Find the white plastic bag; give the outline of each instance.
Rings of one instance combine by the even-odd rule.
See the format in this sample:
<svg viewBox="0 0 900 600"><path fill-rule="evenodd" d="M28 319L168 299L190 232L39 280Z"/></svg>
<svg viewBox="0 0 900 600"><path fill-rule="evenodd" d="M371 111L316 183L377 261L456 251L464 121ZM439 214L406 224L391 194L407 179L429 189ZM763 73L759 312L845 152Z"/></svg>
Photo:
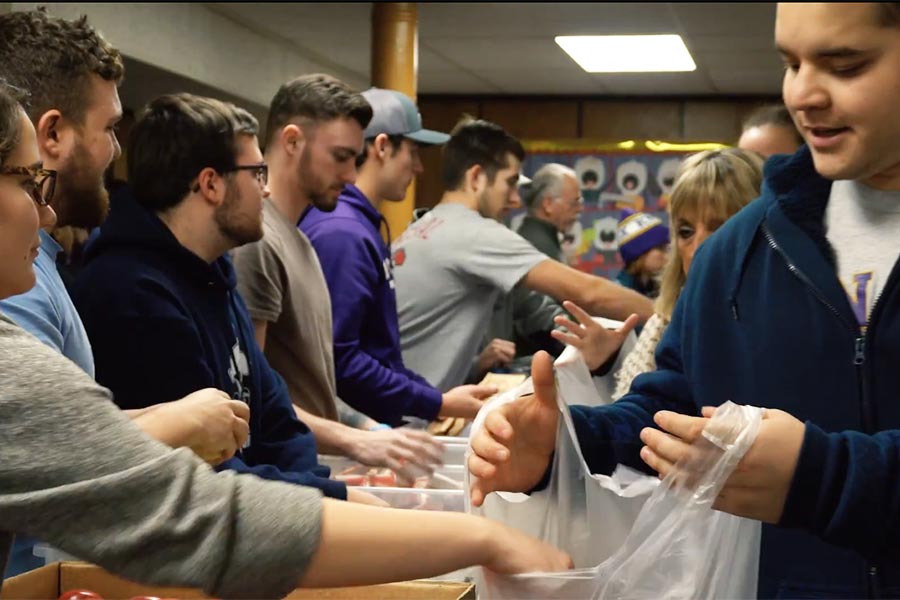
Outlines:
<svg viewBox="0 0 900 600"><path fill-rule="evenodd" d="M763 409L725 403L716 413L701 438L693 445L690 460L680 462L664 481L620 466L611 476L590 474L579 447L567 405L582 403L596 392L584 361L567 356L556 362L558 401L561 414L551 480L546 489L528 496L521 494L489 494L480 510L471 506L467 493L467 510L499 521L560 547L571 554L577 569L563 573L541 573L504 577L484 570L477 587L480 598L494 600L562 598L639 598L670 599L693 598L750 598L756 595L760 530L759 523L712 510L712 503L727 478L756 437ZM486 405L473 425L473 432L479 431L488 412L533 390L530 380ZM470 489L470 475L466 473L466 490Z"/></svg>

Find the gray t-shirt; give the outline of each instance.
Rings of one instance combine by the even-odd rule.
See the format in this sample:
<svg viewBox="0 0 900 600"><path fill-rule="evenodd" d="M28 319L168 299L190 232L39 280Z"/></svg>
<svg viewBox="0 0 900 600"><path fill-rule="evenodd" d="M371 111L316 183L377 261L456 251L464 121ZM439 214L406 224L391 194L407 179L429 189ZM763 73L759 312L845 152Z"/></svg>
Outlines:
<svg viewBox="0 0 900 600"><path fill-rule="evenodd" d="M865 329L872 309L900 255L900 191L879 191L856 181L840 180L833 183L826 215L827 238L835 251L839 278L846 290L860 326Z"/></svg>
<svg viewBox="0 0 900 600"><path fill-rule="evenodd" d="M332 315L329 291L316 252L306 236L280 213L268 197L263 206L264 238L258 242L236 248L233 252L233 260L238 279L238 289L253 319L268 321L264 352L269 363L284 379L294 404L314 415L332 420L338 420L335 398L336 392L333 353Z"/></svg>
<svg viewBox="0 0 900 600"><path fill-rule="evenodd" d="M73 363L0 314L0 438L3 442L3 456L0 462L0 575L6 562L13 532L23 532L132 580L148 584L199 587L212 596L222 598L281 598L298 585L319 542L321 522L321 495L318 490L227 471L217 474L188 449L174 450L148 437L111 400L111 395Z"/></svg>
<svg viewBox="0 0 900 600"><path fill-rule="evenodd" d="M521 236L496 221L483 217L477 212L457 203L447 203L438 205L409 227L393 245L394 272L403 358L406 366L443 391L464 383L471 364L489 324L495 302L499 294L509 292L534 266L549 259Z"/></svg>

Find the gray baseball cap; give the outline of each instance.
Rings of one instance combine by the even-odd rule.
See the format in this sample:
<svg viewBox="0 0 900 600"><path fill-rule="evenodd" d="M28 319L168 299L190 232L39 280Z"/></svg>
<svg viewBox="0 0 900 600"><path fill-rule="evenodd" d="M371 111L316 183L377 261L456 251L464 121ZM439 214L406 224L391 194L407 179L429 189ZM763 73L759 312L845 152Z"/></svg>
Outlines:
<svg viewBox="0 0 900 600"><path fill-rule="evenodd" d="M449 134L423 129L421 116L416 106L409 97L398 91L373 87L361 93L373 108L373 117L364 132L364 139L371 139L380 134L395 135L401 135L422 144L431 145L445 144L450 138Z"/></svg>

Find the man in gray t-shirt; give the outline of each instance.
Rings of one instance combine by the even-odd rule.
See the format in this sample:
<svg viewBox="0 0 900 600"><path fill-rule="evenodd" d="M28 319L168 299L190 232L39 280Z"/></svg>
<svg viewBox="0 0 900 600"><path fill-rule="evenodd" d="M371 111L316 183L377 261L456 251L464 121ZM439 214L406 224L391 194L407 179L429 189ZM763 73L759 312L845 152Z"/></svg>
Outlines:
<svg viewBox="0 0 900 600"><path fill-rule="evenodd" d="M497 295L510 292L517 283L560 300L572 300L596 315L623 320L636 312L644 322L652 313L651 301L612 282L573 269L547 257L519 235L498 222L506 212L520 204L517 185L524 150L519 142L496 124L474 120L457 128L444 150L443 160L444 194L439 204L407 229L394 244L393 258L404 363L443 391L463 383L488 325Z"/></svg>

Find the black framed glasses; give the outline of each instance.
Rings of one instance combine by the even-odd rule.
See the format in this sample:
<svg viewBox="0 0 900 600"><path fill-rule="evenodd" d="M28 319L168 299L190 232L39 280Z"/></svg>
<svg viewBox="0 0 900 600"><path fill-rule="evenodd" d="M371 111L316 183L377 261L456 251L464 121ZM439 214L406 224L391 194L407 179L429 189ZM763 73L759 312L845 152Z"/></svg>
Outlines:
<svg viewBox="0 0 900 600"><path fill-rule="evenodd" d="M38 167L20 167L0 166L0 175L5 175L23 177L27 178L20 184L29 194L39 206L47 206L51 201L56 187L57 171Z"/></svg>
<svg viewBox="0 0 900 600"><path fill-rule="evenodd" d="M268 165L265 163L257 163L259 164L247 165L236 165L233 170L236 171L246 170L251 172L261 186L266 186L268 181Z"/></svg>

